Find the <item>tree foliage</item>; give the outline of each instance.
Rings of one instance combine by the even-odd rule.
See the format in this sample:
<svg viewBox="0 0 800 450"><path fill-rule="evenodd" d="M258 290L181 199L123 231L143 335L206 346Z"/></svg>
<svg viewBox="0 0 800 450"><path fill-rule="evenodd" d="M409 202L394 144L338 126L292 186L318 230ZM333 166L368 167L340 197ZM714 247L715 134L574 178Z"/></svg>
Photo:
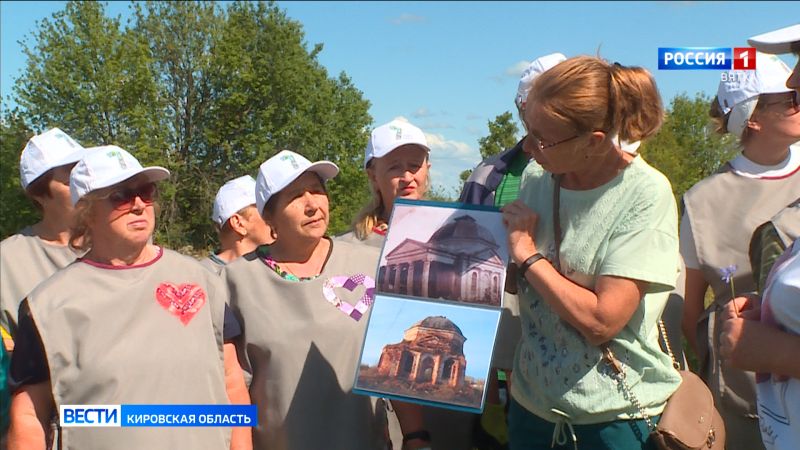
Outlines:
<svg viewBox="0 0 800 450"><path fill-rule="evenodd" d="M26 125L18 111L6 111L0 119L0 191L2 197L0 201L0 236L4 237L17 232L26 225L32 224L40 219L37 210L24 194L20 186L19 165L20 152L33 133Z"/></svg>
<svg viewBox="0 0 800 450"><path fill-rule="evenodd" d="M26 72L16 81L15 92L28 126L39 131L57 125L85 145L116 144L131 151L144 164L160 164L172 172L171 180L162 187L162 210L156 239L171 247L192 246L205 249L212 242L215 233L209 217L215 192L226 180L245 174L255 175L260 164L283 148L294 150L313 160L328 159L340 165L341 174L329 184L331 199L331 232L343 231L368 195L365 175L359 166L370 123L369 104L344 73L332 78L316 59L323 46L319 44L308 50L301 24L287 17L274 3L237 1L220 6L213 2L134 2L132 19L123 27L119 18L107 18L103 4L94 2L68 2L64 10L39 24L31 45L23 45L28 59Z"/></svg>
<svg viewBox="0 0 800 450"><path fill-rule="evenodd" d="M467 169L459 173L460 186L460 190L463 190L463 188L466 182L472 174L474 169Z"/></svg>
<svg viewBox="0 0 800 450"><path fill-rule="evenodd" d="M702 94L697 94L693 99L684 94L674 97L667 112L663 126L655 136L644 143L640 151L643 157L653 166L666 175L671 182L677 200L697 182L712 174L725 162L731 159L738 150L737 142L729 135L722 136L714 131L714 124L708 113L711 100Z"/></svg>
<svg viewBox="0 0 800 450"><path fill-rule="evenodd" d="M482 159L499 153L514 146L518 140L519 130L511 112L506 112L495 117L495 119L488 121L489 135L479 139L479 149Z"/></svg>

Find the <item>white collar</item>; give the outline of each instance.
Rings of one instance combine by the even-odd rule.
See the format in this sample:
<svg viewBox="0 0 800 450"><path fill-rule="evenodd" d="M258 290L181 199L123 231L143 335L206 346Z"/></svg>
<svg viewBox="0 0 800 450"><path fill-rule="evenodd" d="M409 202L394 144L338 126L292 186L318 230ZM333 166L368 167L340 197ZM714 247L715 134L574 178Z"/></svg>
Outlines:
<svg viewBox="0 0 800 450"><path fill-rule="evenodd" d="M760 165L747 158L744 154L740 154L730 162L734 172L742 176L750 178L780 178L791 174L798 170L800 166L800 144L793 144L789 149L789 153L785 159L776 165Z"/></svg>

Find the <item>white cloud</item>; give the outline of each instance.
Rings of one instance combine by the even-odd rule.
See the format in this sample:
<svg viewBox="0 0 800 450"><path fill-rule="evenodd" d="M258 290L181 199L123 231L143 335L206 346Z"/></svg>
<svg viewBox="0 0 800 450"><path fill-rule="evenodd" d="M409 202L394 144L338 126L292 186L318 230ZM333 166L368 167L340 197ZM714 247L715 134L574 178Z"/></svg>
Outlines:
<svg viewBox="0 0 800 450"><path fill-rule="evenodd" d="M420 107L415 111L411 114L414 118L423 118L430 117L435 115L435 113L431 112L428 108L424 107Z"/></svg>
<svg viewBox="0 0 800 450"><path fill-rule="evenodd" d="M467 120L472 120L483 119L484 117L484 116L477 114L473 113L469 113L466 117Z"/></svg>
<svg viewBox="0 0 800 450"><path fill-rule="evenodd" d="M441 134L426 133L426 137L431 148L431 169L430 178L437 191L457 198L461 183L459 175L464 170L474 168L481 159L478 150L464 142L448 139Z"/></svg>
<svg viewBox="0 0 800 450"><path fill-rule="evenodd" d="M390 20L391 24L400 25L411 23L419 23L427 21L425 17L409 13L403 13L396 17Z"/></svg>
<svg viewBox="0 0 800 450"><path fill-rule="evenodd" d="M530 64L529 61L522 60L508 67L501 73L489 76L488 78L498 84L504 84L507 82L508 78L512 78L518 80Z"/></svg>
<svg viewBox="0 0 800 450"><path fill-rule="evenodd" d="M431 152L431 158L446 160L457 159L466 162L475 163L480 160L479 153L468 144L460 141L446 139L442 134L425 133Z"/></svg>
<svg viewBox="0 0 800 450"><path fill-rule="evenodd" d="M530 61L523 60L518 62L513 65L506 68L504 72L505 75L511 77L516 78L520 78L525 69L530 65Z"/></svg>

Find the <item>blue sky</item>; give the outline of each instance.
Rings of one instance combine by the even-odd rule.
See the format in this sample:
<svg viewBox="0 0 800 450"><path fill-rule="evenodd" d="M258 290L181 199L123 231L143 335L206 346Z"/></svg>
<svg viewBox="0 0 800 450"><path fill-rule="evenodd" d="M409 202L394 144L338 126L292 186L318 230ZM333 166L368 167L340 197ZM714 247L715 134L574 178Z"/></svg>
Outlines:
<svg viewBox="0 0 800 450"><path fill-rule="evenodd" d="M800 2L744 2L291 2L279 2L289 16L303 23L309 47L317 42L325 44L318 60L334 75L344 70L372 104L370 111L377 125L402 116L426 131L432 148L432 182L453 190L462 170L473 167L480 159L477 140L488 133L487 122L503 112L512 110L518 79L527 62L539 56L558 51L569 56L600 53L601 57L627 65L640 65L653 72L666 103L680 92L714 94L719 80L719 71L657 71L657 48L690 46L721 47L745 46L749 36L798 22ZM1 51L0 90L5 103L14 80L26 62L17 41L35 29L35 22L63 8L63 2L3 2L0 6ZM126 14L127 2L112 2L107 9L111 15Z"/></svg>
<svg viewBox="0 0 800 450"><path fill-rule="evenodd" d="M445 316L458 326L467 339L464 344L464 353L467 361L466 376L484 379L489 366L499 315L499 310L479 308L471 308L446 304L400 298L379 294L373 307L361 361L370 365L376 365L384 345L401 342L405 331L415 323L431 316Z"/></svg>

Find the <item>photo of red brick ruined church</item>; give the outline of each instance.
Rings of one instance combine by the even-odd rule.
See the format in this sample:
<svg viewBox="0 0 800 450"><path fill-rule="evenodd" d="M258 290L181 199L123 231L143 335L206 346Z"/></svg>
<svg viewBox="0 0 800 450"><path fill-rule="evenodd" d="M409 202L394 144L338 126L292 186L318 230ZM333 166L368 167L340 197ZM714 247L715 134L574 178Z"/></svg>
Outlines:
<svg viewBox="0 0 800 450"><path fill-rule="evenodd" d="M506 256L504 237L501 229L492 230L502 225L499 221L499 214L483 211L462 210L433 206L397 205L397 221L407 225L413 222L413 228L390 225L390 233L379 270L377 288L381 292L433 299L439 299L491 306L500 306L506 271ZM409 234L401 237L391 235L395 230ZM406 207L410 211L401 211Z"/></svg>
<svg viewBox="0 0 800 450"><path fill-rule="evenodd" d="M377 365L360 365L358 384L362 388L402 396L414 397L430 401L454 404L474 408L480 407L485 383L485 379L477 379L466 375L468 359L464 353L464 344L467 339L458 325L444 316L430 316L414 323L406 329L400 341L383 346Z"/></svg>

